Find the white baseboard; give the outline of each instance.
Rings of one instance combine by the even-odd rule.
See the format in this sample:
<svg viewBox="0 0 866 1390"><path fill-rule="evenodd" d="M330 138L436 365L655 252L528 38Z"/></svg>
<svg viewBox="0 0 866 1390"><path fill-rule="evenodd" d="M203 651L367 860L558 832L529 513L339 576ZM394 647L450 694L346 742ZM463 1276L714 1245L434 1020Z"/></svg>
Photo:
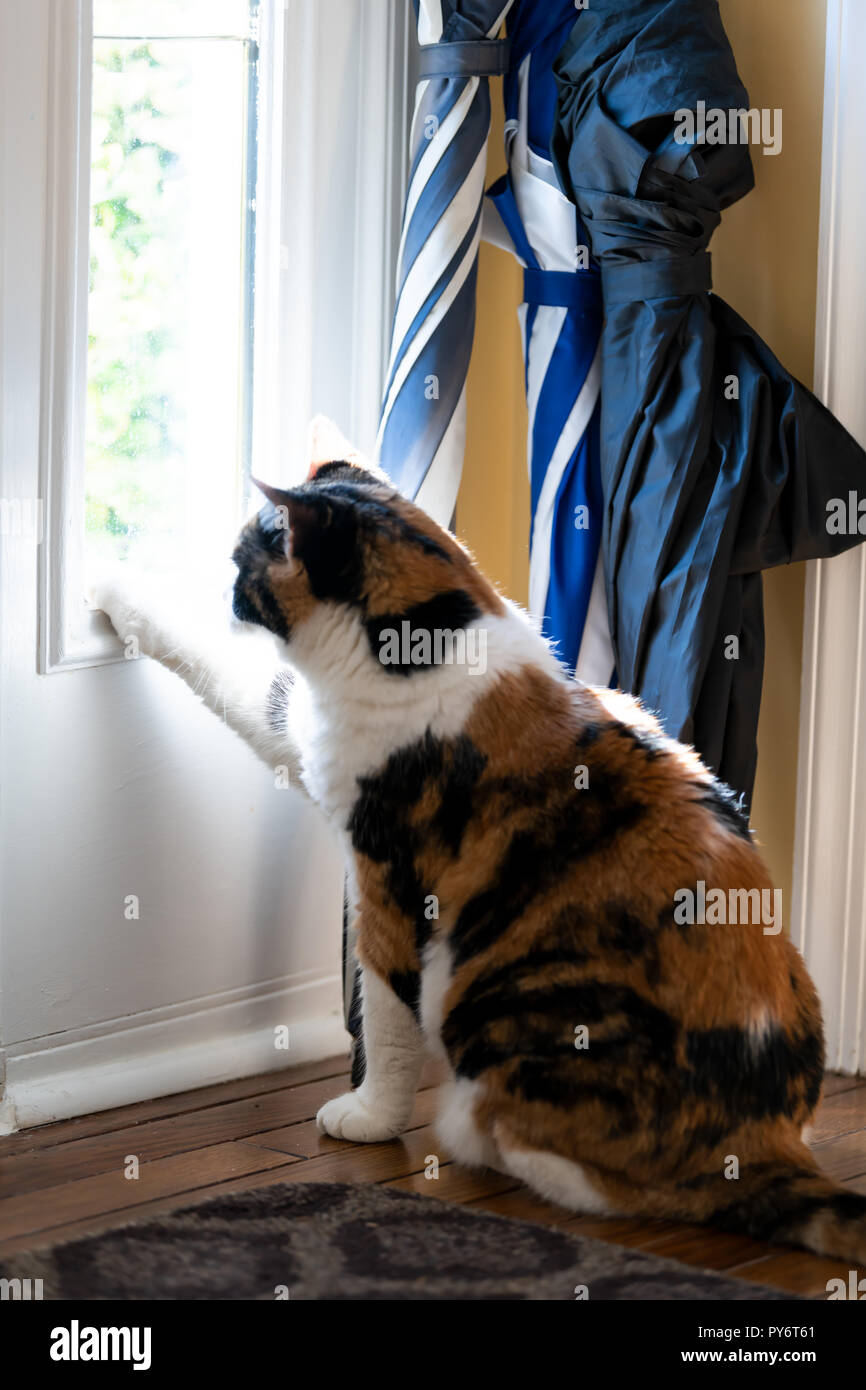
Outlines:
<svg viewBox="0 0 866 1390"><path fill-rule="evenodd" d="M9 1047L5 1054L5 1086L0 1106L0 1134L228 1080L322 1059L348 1050L348 1036L343 1025L338 975L318 978L272 982L185 1005L100 1024L72 1035L62 1033ZM276 1048L275 1028L288 1028L288 1048Z"/></svg>

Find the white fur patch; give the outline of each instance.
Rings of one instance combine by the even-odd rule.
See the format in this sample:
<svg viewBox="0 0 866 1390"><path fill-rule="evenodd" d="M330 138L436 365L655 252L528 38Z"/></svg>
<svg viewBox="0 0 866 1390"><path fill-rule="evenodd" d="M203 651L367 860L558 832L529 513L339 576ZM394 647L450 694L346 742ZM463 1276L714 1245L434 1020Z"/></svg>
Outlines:
<svg viewBox="0 0 866 1390"><path fill-rule="evenodd" d="M441 1087L439 1109L435 1123L436 1133L448 1155L456 1161L470 1167L501 1167L500 1154L492 1136L479 1129L474 1117L474 1108L484 1083L467 1078L452 1078Z"/></svg>
<svg viewBox="0 0 866 1390"><path fill-rule="evenodd" d="M581 1165L550 1152L510 1148L500 1142L501 1163L504 1170L518 1178L544 1199L573 1211L597 1215L612 1215L609 1203L587 1177Z"/></svg>
<svg viewBox="0 0 866 1390"><path fill-rule="evenodd" d="M436 934L426 946L423 953L420 998L420 1017L426 1043L431 1056L445 1058L446 1054L441 1039L441 1031L443 1020L443 1001L452 977L452 962L450 948L442 932Z"/></svg>
<svg viewBox="0 0 866 1390"><path fill-rule="evenodd" d="M761 1007L755 1013L749 1022L747 1028L751 1045L755 1053L759 1053L763 1048L770 1034L777 1028L777 1024L766 1007Z"/></svg>

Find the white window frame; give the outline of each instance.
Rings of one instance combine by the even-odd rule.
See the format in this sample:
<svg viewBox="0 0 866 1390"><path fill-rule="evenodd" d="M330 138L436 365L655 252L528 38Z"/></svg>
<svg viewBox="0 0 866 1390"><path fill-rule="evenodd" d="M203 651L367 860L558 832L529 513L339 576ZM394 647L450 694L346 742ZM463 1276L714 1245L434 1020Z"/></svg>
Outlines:
<svg viewBox="0 0 866 1390"><path fill-rule="evenodd" d="M122 660L124 651L103 615L89 611L84 598L84 414L86 406L92 0L50 0L48 163L46 207L39 477L45 529L39 552L39 626L37 666L41 673L61 672ZM254 471L274 478L274 461L285 454L286 419L306 421L323 389L303 371L280 380L289 328L301 359L319 313L314 267L316 194L329 172L314 155L316 110L345 100L339 73L308 63L310 51L323 52L334 9L315 0L260 0L259 43L260 144L258 149L255 312L256 364L253 386ZM393 282L406 170L409 110L411 17L400 0L344 0L360 33L357 92L350 132L357 168L365 172L347 198L346 217L353 230L354 255L347 293L347 353L333 369L349 376L346 427L364 447L374 440L393 308ZM289 256L284 234L285 216L306 219Z"/></svg>
<svg viewBox="0 0 866 1390"><path fill-rule="evenodd" d="M824 1011L828 1066L849 1073L866 1072L866 756L866 547L859 545L843 556L808 565L805 609L791 937L803 953L818 988ZM828 0L815 369L815 392L862 443L866 443L866 260L862 240L866 201L859 133L866 121L866 9L859 0Z"/></svg>

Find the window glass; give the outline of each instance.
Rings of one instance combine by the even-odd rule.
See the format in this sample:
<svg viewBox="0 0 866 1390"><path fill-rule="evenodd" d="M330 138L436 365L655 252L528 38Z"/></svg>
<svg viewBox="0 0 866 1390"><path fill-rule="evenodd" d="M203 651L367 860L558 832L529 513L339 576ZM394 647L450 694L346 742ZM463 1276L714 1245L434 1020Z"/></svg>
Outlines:
<svg viewBox="0 0 866 1390"><path fill-rule="evenodd" d="M249 445L255 156L255 43L250 30L256 7L244 0L94 0L86 444L86 550L89 565L133 556L137 564L167 567L207 533L230 534L237 521Z"/></svg>

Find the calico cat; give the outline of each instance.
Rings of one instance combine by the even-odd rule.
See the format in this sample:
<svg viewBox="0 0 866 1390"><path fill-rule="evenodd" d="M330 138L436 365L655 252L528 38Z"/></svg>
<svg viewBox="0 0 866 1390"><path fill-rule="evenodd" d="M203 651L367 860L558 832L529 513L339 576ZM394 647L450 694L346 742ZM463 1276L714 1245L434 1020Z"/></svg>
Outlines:
<svg viewBox="0 0 866 1390"><path fill-rule="evenodd" d="M120 585L94 595L122 636L137 635L141 649L175 668L269 763L289 765L344 842L362 967L366 1074L360 1087L323 1105L318 1128L337 1138L370 1143L397 1136L407 1125L425 1051L448 1063L437 1127L445 1150L461 1163L493 1167L526 1182L537 1194L576 1211L696 1221L853 1260L866 1260L866 1199L825 1179L801 1137L820 1097L824 1057L819 1000L799 954L758 906L769 902L769 876L731 793L633 699L619 692L585 687L571 679L526 616L485 580L462 545L392 487L379 472L356 458L314 465L305 484L285 491L262 485L269 504L244 527L237 545L233 607L238 620L270 630L287 664L252 679L239 642L235 657L216 657L137 605ZM484 660L468 661L469 646L434 639L484 634ZM709 902L741 908L726 925Z"/></svg>

